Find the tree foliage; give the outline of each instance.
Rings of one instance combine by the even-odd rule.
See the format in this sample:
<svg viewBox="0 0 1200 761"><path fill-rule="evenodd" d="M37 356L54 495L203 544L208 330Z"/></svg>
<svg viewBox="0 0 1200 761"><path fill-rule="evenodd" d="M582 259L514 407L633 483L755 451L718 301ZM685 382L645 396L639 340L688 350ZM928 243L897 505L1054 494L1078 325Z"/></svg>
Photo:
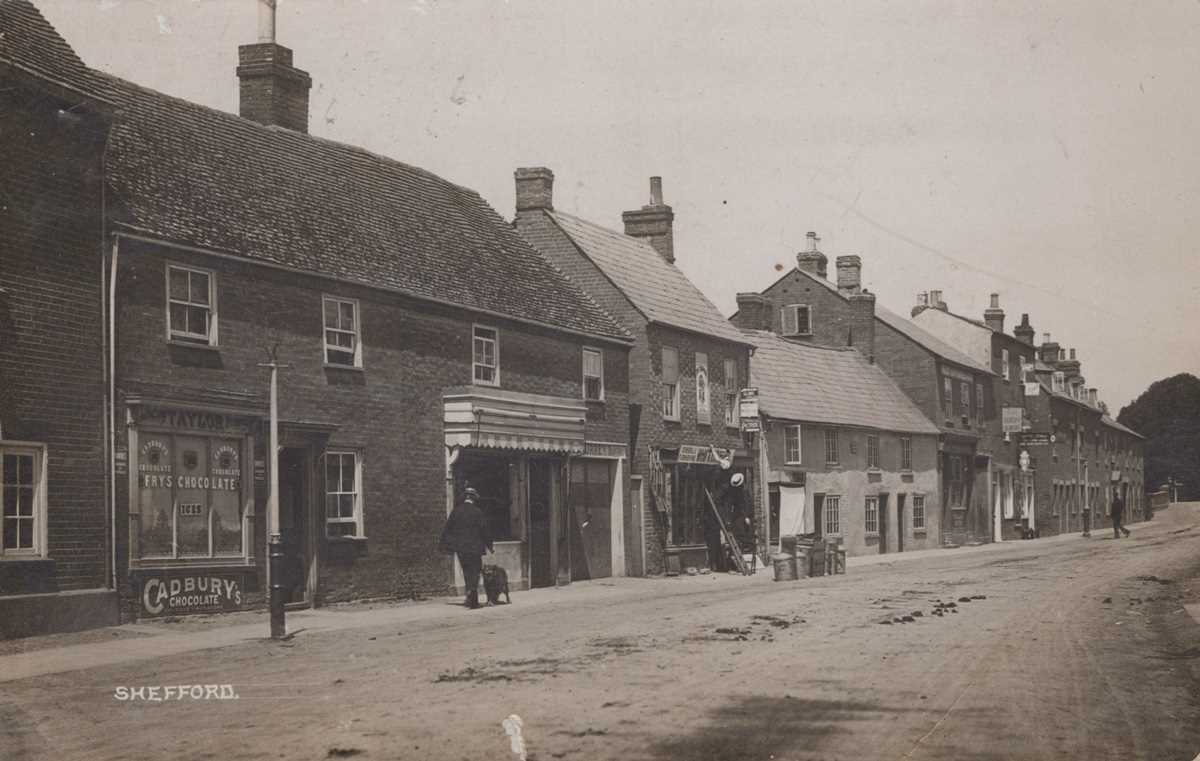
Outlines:
<svg viewBox="0 0 1200 761"><path fill-rule="evenodd" d="M1132 403L1121 409L1117 421L1145 436L1145 484L1147 489L1155 490L1164 485L1170 475L1184 482L1180 492L1180 499L1200 499L1200 377L1185 373L1156 381Z"/></svg>

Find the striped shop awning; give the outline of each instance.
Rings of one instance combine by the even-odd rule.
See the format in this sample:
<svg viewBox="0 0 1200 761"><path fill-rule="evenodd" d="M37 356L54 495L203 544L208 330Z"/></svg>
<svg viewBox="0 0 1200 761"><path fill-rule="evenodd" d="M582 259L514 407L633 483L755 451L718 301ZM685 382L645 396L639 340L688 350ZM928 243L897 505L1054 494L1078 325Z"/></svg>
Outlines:
<svg viewBox="0 0 1200 761"><path fill-rule="evenodd" d="M585 429L586 407L581 400L553 396L523 393L491 388L473 388L443 395L445 443L449 448L456 446L583 455L585 449Z"/></svg>

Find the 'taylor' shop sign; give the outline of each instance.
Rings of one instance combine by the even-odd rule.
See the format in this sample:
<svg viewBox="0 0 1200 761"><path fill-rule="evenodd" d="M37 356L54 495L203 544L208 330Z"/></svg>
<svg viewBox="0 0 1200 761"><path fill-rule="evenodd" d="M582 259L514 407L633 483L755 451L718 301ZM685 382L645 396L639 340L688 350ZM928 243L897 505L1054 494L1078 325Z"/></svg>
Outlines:
<svg viewBox="0 0 1200 761"><path fill-rule="evenodd" d="M181 575L173 574L153 574L144 576L142 580L142 614L148 617L229 611L241 609L243 600L242 575L194 573Z"/></svg>

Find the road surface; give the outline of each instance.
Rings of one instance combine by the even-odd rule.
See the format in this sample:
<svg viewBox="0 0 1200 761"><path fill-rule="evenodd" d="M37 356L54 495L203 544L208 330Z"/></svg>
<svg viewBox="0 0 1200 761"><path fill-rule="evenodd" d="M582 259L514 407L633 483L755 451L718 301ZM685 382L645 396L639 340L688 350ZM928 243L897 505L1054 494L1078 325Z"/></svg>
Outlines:
<svg viewBox="0 0 1200 761"><path fill-rule="evenodd" d="M563 604L535 605L539 592L514 595L514 604L474 612L447 605L424 618L337 631L302 632L287 642L264 641L0 683L0 759L96 759L517 759L503 721L519 715L527 759L649 759L720 760L941 759L961 761L1012 759L1141 759L1190 761L1200 753L1200 626L1183 606L1200 603L1200 506L1176 506L1120 541L1098 532L1090 539L1018 541L980 551L946 550L921 558L853 567L849 575L784 583L730 576L618 581L614 595L580 594ZM118 700L117 687L229 684L239 699Z"/></svg>

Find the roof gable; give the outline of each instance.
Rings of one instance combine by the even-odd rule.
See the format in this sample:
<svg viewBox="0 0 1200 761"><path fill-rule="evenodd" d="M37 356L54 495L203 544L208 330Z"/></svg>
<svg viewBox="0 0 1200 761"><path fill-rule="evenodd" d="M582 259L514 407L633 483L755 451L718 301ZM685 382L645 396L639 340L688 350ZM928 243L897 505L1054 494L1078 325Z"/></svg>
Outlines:
<svg viewBox="0 0 1200 761"><path fill-rule="evenodd" d="M32 3L25 0L0 0L0 58L29 71L62 83L82 75L86 70L84 63L65 40Z"/></svg>
<svg viewBox="0 0 1200 761"><path fill-rule="evenodd" d="M749 343L742 333L725 319L717 308L676 266L666 261L645 241L595 224L563 212L554 211L546 213L572 241L604 274L648 320L738 343Z"/></svg>

